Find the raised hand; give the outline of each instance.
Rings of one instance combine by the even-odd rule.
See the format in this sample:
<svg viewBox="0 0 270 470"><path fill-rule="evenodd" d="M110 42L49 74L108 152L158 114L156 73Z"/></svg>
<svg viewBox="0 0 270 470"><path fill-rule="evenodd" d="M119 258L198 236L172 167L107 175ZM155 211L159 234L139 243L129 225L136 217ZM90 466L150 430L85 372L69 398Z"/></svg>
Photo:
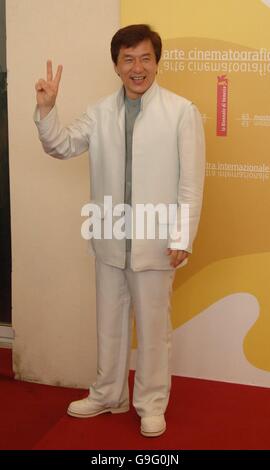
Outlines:
<svg viewBox="0 0 270 470"><path fill-rule="evenodd" d="M39 107L41 115L41 118L48 114L55 104L57 96L63 68L62 64L58 66L56 74L54 78L53 77L52 64L51 60L47 60L47 80L39 79L35 86L37 103Z"/></svg>

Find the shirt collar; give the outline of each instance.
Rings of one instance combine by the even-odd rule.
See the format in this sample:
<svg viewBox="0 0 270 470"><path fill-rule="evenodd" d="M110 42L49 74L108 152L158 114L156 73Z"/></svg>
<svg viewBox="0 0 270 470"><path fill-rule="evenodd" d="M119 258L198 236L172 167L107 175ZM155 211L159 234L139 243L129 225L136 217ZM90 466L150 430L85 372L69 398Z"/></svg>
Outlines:
<svg viewBox="0 0 270 470"><path fill-rule="evenodd" d="M141 100L141 110L145 109L145 108L152 98L156 92L158 87L158 85L156 81L154 81L147 91L142 95ZM119 110L119 112L124 104L124 97L125 95L124 90L124 86L122 86L117 95L117 105Z"/></svg>

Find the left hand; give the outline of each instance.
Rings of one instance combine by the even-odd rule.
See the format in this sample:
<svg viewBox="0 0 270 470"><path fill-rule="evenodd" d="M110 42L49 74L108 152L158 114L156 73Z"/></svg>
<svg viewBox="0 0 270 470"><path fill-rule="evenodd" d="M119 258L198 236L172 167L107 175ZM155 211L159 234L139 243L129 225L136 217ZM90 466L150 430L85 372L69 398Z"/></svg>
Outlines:
<svg viewBox="0 0 270 470"><path fill-rule="evenodd" d="M188 257L189 253L185 251L181 250L175 250L168 248L167 251L167 255L171 257L170 264L171 266L175 268L178 266Z"/></svg>

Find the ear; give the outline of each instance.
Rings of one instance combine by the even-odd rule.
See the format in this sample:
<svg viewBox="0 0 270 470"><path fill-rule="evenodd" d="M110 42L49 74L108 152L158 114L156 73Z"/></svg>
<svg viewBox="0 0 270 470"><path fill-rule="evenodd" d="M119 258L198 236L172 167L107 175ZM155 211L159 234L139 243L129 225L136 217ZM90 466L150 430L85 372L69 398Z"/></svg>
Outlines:
<svg viewBox="0 0 270 470"><path fill-rule="evenodd" d="M120 76L119 72L118 71L117 66L118 65L114 64L114 69L118 76Z"/></svg>

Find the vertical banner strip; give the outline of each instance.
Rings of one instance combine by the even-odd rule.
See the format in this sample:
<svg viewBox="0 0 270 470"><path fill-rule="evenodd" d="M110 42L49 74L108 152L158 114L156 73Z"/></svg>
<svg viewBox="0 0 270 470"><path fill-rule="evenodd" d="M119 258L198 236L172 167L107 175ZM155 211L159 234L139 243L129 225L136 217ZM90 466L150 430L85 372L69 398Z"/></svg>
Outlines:
<svg viewBox="0 0 270 470"><path fill-rule="evenodd" d="M216 136L227 136L227 130L228 108L228 80L225 75L217 76L217 129Z"/></svg>

